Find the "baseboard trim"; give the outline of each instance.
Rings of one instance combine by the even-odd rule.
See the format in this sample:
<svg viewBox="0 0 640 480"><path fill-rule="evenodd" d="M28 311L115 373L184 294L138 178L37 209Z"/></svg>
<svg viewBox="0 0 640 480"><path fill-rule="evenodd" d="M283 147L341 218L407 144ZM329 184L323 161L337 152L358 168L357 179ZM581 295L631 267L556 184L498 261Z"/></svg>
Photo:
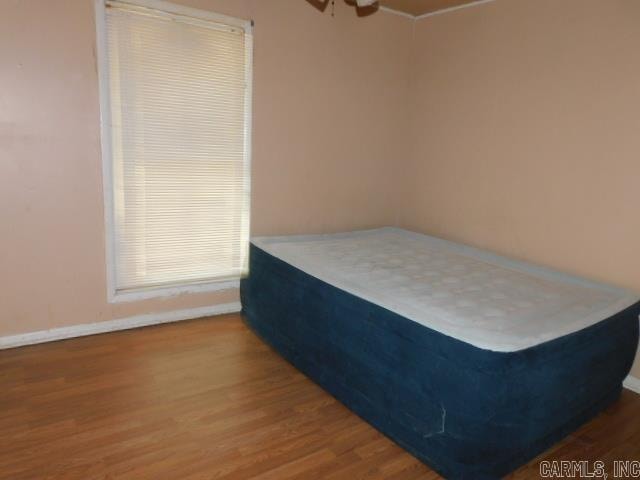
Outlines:
<svg viewBox="0 0 640 480"><path fill-rule="evenodd" d="M70 326L9 336L0 337L0 350L79 337L149 326L229 313L235 313L241 311L241 302L231 302L224 304L165 312L145 314L115 320Z"/></svg>
<svg viewBox="0 0 640 480"><path fill-rule="evenodd" d="M636 393L640 394L640 379L636 377L630 375L624 380L623 385L624 387Z"/></svg>

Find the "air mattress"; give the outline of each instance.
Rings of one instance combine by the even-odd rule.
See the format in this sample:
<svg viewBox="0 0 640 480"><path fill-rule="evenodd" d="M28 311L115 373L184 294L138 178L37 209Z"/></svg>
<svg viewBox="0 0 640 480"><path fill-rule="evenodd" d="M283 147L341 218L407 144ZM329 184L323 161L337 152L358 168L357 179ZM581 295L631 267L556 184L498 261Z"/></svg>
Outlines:
<svg viewBox="0 0 640 480"><path fill-rule="evenodd" d="M244 317L250 326L284 357L356 413L448 479L498 479L540 453L616 400L637 351L640 302L637 294L443 240L398 229L386 228L345 234L255 238L251 244L249 276L240 283Z"/></svg>

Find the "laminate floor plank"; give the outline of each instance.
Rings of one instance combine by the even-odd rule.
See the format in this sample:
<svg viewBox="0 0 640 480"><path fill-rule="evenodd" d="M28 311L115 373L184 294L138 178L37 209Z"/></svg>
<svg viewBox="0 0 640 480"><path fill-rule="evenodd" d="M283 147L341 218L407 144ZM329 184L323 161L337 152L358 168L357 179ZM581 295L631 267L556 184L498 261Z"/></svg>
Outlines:
<svg viewBox="0 0 640 480"><path fill-rule="evenodd" d="M0 351L0 479L5 480L245 480L435 480L441 477L368 425L281 358L250 331L237 314L163 325ZM604 460L610 466L614 460L640 460L640 395L625 390L619 402L576 432L507 478L514 480L538 479L541 460Z"/></svg>

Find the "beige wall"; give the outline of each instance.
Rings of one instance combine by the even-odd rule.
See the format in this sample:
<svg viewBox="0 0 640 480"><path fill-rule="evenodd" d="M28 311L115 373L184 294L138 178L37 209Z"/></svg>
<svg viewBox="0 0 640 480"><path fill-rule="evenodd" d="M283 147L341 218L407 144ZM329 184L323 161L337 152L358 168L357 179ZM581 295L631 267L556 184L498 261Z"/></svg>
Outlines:
<svg viewBox="0 0 640 480"><path fill-rule="evenodd" d="M425 19L416 23L412 80L412 148L401 211L404 226L640 291L640 65L638 53L640 42L640 3L636 0L499 0L483 5ZM635 363L634 374L640 378L640 362Z"/></svg>
<svg viewBox="0 0 640 480"><path fill-rule="evenodd" d="M125 317L131 315L219 304L237 300L237 291L194 295L116 305L106 303L106 289L98 92L95 52L93 0L3 0L0 28L0 336ZM255 20L253 203L253 233L261 234L340 230L394 223L395 162L403 158L396 141L404 130L411 29L409 19L384 13L367 18L357 18L353 9L338 1L335 19L300 0L182 0L184 4Z"/></svg>
<svg viewBox="0 0 640 480"><path fill-rule="evenodd" d="M638 61L640 3L635 0L502 0L414 22L384 12L363 19L339 1L335 18L318 12L302 0L182 0L184 4L256 20L252 228L255 235L332 231L395 224L468 243L640 291L640 223L637 215L640 139L640 67ZM219 304L237 300L237 291L193 295L116 305L106 303L103 214L93 11L92 0L3 0L0 25L0 336L155 312Z"/></svg>

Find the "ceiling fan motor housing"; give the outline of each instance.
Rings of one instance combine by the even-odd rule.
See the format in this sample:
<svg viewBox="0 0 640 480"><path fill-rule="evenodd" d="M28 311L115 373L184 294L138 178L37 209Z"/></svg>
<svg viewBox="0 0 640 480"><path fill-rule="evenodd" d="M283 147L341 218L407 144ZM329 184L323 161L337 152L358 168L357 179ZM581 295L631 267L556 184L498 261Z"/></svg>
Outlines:
<svg viewBox="0 0 640 480"><path fill-rule="evenodd" d="M357 6L360 7L365 7L370 6L377 2L379 0L356 0Z"/></svg>

